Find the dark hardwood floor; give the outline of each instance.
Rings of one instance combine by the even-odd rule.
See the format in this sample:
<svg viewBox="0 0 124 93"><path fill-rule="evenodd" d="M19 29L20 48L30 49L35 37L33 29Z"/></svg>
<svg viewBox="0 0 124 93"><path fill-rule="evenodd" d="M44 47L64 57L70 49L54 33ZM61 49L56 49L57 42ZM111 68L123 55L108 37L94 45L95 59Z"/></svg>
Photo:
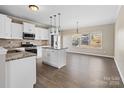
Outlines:
<svg viewBox="0 0 124 93"><path fill-rule="evenodd" d="M119 88L124 87L123 85L120 77L116 66L114 60L110 58L99 57L86 55L77 54L67 53L67 65L60 69L57 69L53 67L49 66L45 64L41 64L41 61L43 60L39 59L37 61L37 82L35 86L37 88L95 88L99 87L103 88L105 87L107 88L112 87Z"/></svg>

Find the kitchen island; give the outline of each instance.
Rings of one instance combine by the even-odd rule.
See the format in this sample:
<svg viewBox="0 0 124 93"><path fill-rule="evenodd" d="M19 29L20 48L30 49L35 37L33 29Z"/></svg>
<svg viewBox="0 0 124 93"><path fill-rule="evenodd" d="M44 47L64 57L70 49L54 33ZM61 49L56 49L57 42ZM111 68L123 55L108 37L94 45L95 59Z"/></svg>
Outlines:
<svg viewBox="0 0 124 93"><path fill-rule="evenodd" d="M44 63L57 68L61 68L66 65L66 50L67 48L56 49L51 47L42 47L42 51L43 55L42 57L43 63Z"/></svg>

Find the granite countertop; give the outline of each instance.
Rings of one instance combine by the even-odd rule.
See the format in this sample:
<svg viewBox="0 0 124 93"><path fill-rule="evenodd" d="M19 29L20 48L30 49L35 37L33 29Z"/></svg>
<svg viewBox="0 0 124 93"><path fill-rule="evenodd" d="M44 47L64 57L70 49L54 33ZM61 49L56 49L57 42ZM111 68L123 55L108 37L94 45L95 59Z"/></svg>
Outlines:
<svg viewBox="0 0 124 93"><path fill-rule="evenodd" d="M47 47L41 47L44 48L49 49L60 50L64 50L69 48L59 48Z"/></svg>
<svg viewBox="0 0 124 93"><path fill-rule="evenodd" d="M13 60L21 59L24 58L34 56L36 56L36 54L28 52L22 51L21 52L15 53L7 53L6 56L6 62Z"/></svg>

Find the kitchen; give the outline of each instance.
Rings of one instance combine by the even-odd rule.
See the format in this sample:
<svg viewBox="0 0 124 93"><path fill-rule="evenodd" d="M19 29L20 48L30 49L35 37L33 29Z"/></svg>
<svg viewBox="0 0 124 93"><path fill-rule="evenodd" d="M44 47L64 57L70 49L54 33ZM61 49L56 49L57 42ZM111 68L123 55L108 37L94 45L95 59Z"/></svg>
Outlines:
<svg viewBox="0 0 124 93"><path fill-rule="evenodd" d="M50 31L49 26L45 25L45 26L39 23L24 19L7 15L3 14L0 14L0 38L0 46L1 56L0 60L1 60L0 64L1 70L0 74L2 74L2 78L1 76L0 81L1 82L0 87L12 88L19 87L34 87L34 86L36 83L36 63L37 59L41 59L43 63L50 65L57 68L60 68L66 65L66 48L65 48L60 47L60 45L57 39L54 39L61 35L58 34L60 33L56 33L54 34L54 29L58 29L57 28L56 26L52 28L53 30L53 32L51 34ZM32 6L32 7L36 7L34 5L29 5L29 9ZM52 40L48 39L52 37L53 38ZM58 45L54 45L57 43L58 43ZM56 21L56 20L57 19L53 20ZM54 36L55 34L55 38Z"/></svg>
<svg viewBox="0 0 124 93"><path fill-rule="evenodd" d="M122 46L117 46L122 44L121 38L123 38L122 34L117 34L121 26L119 21L124 19L119 15L120 19L116 16L120 13L123 12L123 6L113 5L102 5L98 6L90 5L86 6L82 5L24 5L11 5L13 6L6 5L0 6L0 87L3 88L74 88L86 88L93 87L98 88L104 87L115 88L119 87L120 88L124 87L123 82L124 82L123 75L123 58L120 54L120 49L124 50ZM121 12L119 11L120 7L122 7Z"/></svg>

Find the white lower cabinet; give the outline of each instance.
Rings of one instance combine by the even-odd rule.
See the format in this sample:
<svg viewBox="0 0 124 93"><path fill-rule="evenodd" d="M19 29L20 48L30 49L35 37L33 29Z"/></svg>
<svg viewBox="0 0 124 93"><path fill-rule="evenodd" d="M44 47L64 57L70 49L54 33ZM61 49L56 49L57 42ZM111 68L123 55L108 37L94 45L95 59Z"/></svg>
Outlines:
<svg viewBox="0 0 124 93"><path fill-rule="evenodd" d="M29 57L21 59L14 60L7 62L6 63L6 87L9 88L32 88L33 86L36 82L36 58L34 55L33 57Z"/></svg>
<svg viewBox="0 0 124 93"><path fill-rule="evenodd" d="M41 58L42 56L42 46L37 46L37 58Z"/></svg>
<svg viewBox="0 0 124 93"><path fill-rule="evenodd" d="M49 50L49 55L50 53L49 60L49 64L53 66L57 67L59 66L57 66L59 62L58 61L58 51L53 50ZM56 64L56 62L57 62L57 63Z"/></svg>
<svg viewBox="0 0 124 93"><path fill-rule="evenodd" d="M42 51L43 55L42 53L42 58L43 62L48 62L48 56L49 58L48 51L48 50L43 48Z"/></svg>
<svg viewBox="0 0 124 93"><path fill-rule="evenodd" d="M42 50L43 56L42 57L43 63L45 63L51 66L58 68L60 68L66 65L66 50L64 49L55 49L47 48L43 48Z"/></svg>

